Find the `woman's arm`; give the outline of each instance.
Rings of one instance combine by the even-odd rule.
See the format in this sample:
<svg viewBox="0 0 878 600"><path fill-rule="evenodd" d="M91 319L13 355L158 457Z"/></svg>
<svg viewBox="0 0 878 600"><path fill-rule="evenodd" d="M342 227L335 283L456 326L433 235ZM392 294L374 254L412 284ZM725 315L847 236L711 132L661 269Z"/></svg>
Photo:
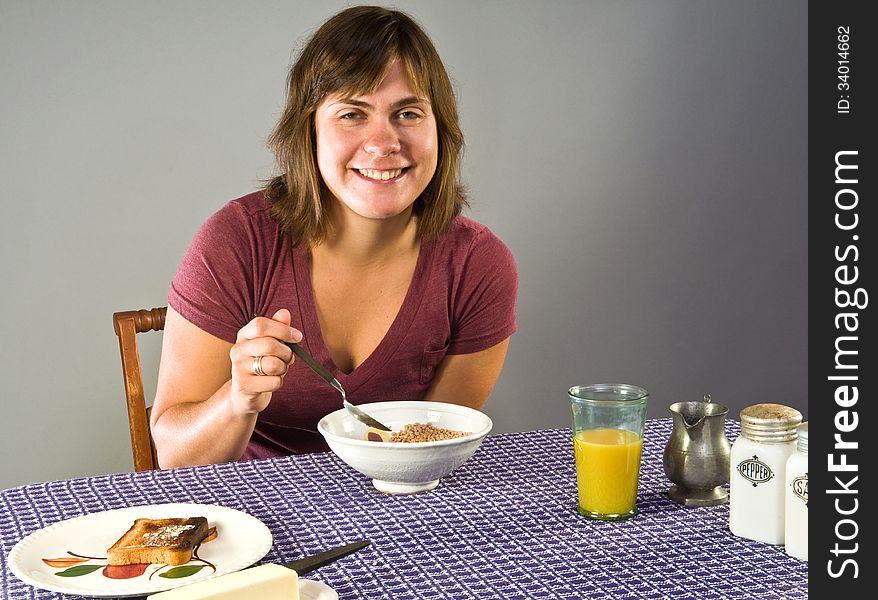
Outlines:
<svg viewBox="0 0 878 600"><path fill-rule="evenodd" d="M282 341L301 341L301 333L290 327L290 313L283 308L271 318L255 318L240 330L235 344L231 344L206 332L189 322L169 307L165 324L156 396L151 415L151 428L161 468L234 461L241 457L253 431L258 413L269 404L272 392L279 388L293 358L292 352ZM266 375L256 375L253 370L253 358L263 355L262 368Z"/></svg>
<svg viewBox="0 0 878 600"><path fill-rule="evenodd" d="M447 402L481 409L491 392L501 372L509 344L509 337L501 342L485 350L469 354L447 355L438 368L432 383L424 399L434 401Z"/></svg>

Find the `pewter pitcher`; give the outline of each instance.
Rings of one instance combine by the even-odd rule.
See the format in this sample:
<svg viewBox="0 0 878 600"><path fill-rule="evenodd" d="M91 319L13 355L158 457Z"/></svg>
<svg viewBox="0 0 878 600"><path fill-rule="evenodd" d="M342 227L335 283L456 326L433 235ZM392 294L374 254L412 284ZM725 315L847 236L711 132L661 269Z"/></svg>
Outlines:
<svg viewBox="0 0 878 600"><path fill-rule="evenodd" d="M730 480L730 444L725 435L725 417L729 411L728 407L710 401L710 395L705 395L705 401L678 402L669 407L673 417L673 430L664 450L664 467L667 477L674 483L669 490L669 496L674 501L687 506L710 506L722 504L728 501L729 493L723 486Z"/></svg>

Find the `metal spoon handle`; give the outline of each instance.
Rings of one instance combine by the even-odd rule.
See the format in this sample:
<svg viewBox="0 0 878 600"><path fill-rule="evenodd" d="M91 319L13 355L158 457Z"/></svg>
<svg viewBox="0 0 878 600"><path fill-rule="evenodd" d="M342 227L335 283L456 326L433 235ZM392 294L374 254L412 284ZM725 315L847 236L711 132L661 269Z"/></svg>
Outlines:
<svg viewBox="0 0 878 600"><path fill-rule="evenodd" d="M296 356L303 360L309 367L323 379L341 393L343 398L347 398L345 392L338 380L324 367L313 358L306 350L296 343L284 342L293 352Z"/></svg>
<svg viewBox="0 0 878 600"><path fill-rule="evenodd" d="M391 429L367 414L354 405L347 401L345 391L340 383L329 371L315 360L306 350L296 343L283 342L293 351L295 355L301 359L324 380L341 393L344 407L354 414L363 423L373 428L385 431L391 431Z"/></svg>

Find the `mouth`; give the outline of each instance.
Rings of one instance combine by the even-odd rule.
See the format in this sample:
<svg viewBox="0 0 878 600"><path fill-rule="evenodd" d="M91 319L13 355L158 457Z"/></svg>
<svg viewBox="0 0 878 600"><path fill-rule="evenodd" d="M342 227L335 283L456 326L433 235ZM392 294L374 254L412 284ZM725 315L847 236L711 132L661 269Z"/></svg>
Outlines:
<svg viewBox="0 0 878 600"><path fill-rule="evenodd" d="M362 177L374 181L391 181L399 178L407 171L409 167L394 169L385 169L381 170L377 169L355 169Z"/></svg>

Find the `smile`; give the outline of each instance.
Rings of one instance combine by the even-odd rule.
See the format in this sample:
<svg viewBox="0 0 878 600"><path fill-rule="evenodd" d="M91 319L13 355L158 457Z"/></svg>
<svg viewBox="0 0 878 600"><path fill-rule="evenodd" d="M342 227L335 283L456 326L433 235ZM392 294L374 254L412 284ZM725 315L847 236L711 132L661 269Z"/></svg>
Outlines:
<svg viewBox="0 0 878 600"><path fill-rule="evenodd" d="M386 181L397 178L407 169L402 168L402 169L381 170L371 169L356 169L363 177L374 180Z"/></svg>

